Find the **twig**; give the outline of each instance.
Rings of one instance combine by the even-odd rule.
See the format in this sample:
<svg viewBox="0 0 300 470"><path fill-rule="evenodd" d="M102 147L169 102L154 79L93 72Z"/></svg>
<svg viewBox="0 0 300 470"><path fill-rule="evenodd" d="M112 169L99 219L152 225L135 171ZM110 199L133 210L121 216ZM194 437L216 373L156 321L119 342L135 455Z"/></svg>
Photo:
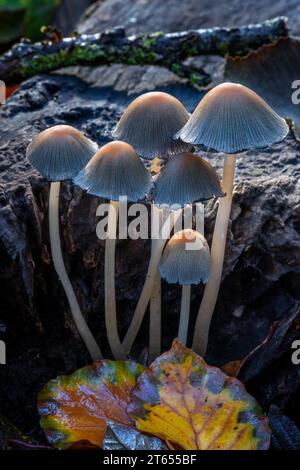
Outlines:
<svg viewBox="0 0 300 470"><path fill-rule="evenodd" d="M287 21L283 16L259 24L244 26L236 28L217 28L193 30L168 34L161 32L147 34L127 36L124 29L120 28L99 34L87 35L74 35L68 38L62 38L55 30L51 31L50 39L35 44L26 39L17 44L0 58L0 78L8 85L18 83L24 79L39 73L50 72L62 67L81 64L99 65L118 63L137 65L158 65L165 66L179 76L186 78L193 84L204 85L209 82L209 76L202 70L183 64L187 58L203 54L234 55L243 55L264 45L274 42L280 38L288 36Z"/></svg>

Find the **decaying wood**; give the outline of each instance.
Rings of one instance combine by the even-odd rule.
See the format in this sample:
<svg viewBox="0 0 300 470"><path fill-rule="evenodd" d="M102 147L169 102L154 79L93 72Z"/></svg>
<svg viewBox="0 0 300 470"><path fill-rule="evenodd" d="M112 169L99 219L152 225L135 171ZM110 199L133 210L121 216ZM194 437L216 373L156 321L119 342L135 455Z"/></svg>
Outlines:
<svg viewBox="0 0 300 470"><path fill-rule="evenodd" d="M269 44L283 37L288 37L287 20L283 17L266 21L260 24L244 26L237 28L217 28L193 30L175 33L165 34L161 32L146 34L127 36L124 29L118 28L111 31L90 35L74 35L68 38L63 38L58 34L54 32L44 42L32 43L26 39L17 44L0 58L0 78L5 81L7 85L18 83L24 79L38 73L49 72L68 65L87 64L103 64L122 63L131 65L158 65L165 66L179 76L187 78L193 84L204 85L209 82L209 76L203 71L184 64L186 58L203 54L211 54L239 56L256 49L265 44Z"/></svg>

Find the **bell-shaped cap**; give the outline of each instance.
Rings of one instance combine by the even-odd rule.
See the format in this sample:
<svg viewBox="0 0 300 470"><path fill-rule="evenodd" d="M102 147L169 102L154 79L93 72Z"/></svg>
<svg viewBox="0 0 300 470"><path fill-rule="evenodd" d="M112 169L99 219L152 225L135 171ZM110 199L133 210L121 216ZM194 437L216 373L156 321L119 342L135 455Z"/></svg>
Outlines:
<svg viewBox="0 0 300 470"><path fill-rule="evenodd" d="M189 118L189 114L181 102L177 99L169 94L161 92L150 92L142 95L135 99L126 109L113 132L115 138L126 142L133 146L138 154L145 159L151 160L157 157L163 158L168 155L177 153L192 149L192 146L181 141L173 139L174 135L178 131L185 125Z"/></svg>
<svg viewBox="0 0 300 470"><path fill-rule="evenodd" d="M203 283L207 283L210 275L211 267L211 262L210 251L206 240L203 235L198 232L191 229L185 229L174 234L165 247L161 260L159 270L162 277L169 283L178 283L181 285L187 285Z"/></svg>
<svg viewBox="0 0 300 470"><path fill-rule="evenodd" d="M50 181L61 181L71 179L76 176L79 172L88 162L97 150L98 145L87 138L78 130L71 126L65 125L57 125L46 130L37 135L32 141L27 148L26 155L31 164L35 168L45 177Z"/></svg>
<svg viewBox="0 0 300 470"><path fill-rule="evenodd" d="M182 206L214 197L220 197L225 196L221 188L219 176L213 167L206 161L199 156L192 153L187 152L171 157L162 171L156 181L156 193L154 197L155 204L160 205L165 204L169 206L178 205Z"/></svg>
<svg viewBox="0 0 300 470"><path fill-rule="evenodd" d="M143 199L150 189L152 185L150 173L146 169L138 156L132 146L124 142L119 141L115 141L107 144L100 148L87 165L74 179L75 183L90 194L91 194L111 200L117 200L122 196L127 196L128 200L135 201Z"/></svg>
<svg viewBox="0 0 300 470"><path fill-rule="evenodd" d="M266 147L283 140L286 136L289 130L287 123L258 95L248 88L242 85L228 82L217 86L205 95L184 127L175 136L186 142L203 147L209 150L227 153L235 153L249 149Z"/></svg>

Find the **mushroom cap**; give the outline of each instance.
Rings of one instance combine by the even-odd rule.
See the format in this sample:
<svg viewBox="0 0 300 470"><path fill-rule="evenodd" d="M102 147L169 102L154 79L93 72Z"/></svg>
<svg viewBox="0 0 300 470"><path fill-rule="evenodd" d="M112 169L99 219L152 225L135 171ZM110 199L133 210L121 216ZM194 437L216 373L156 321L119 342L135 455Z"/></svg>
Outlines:
<svg viewBox="0 0 300 470"><path fill-rule="evenodd" d="M73 178L88 162L97 150L98 145L87 138L78 130L71 126L65 125L57 125L43 131L34 138L27 148L26 155L31 164L45 177L50 181L61 181Z"/></svg>
<svg viewBox="0 0 300 470"><path fill-rule="evenodd" d="M189 114L181 102L177 99L169 94L162 92L150 92L142 95L135 99L126 109L113 132L113 136L117 139L122 140L132 145L136 150L139 155L146 159L151 160L158 156L160 157L185 151L191 150L192 146L183 142L179 138L176 142L173 138L174 134L178 131L185 125L189 118Z"/></svg>
<svg viewBox="0 0 300 470"><path fill-rule="evenodd" d="M127 196L130 201L135 201L143 199L152 186L151 176L136 153L132 146L124 142L119 141L115 141L107 144L100 148L82 171L74 178L74 182L83 189L85 189L88 193L111 200L117 200L122 196Z"/></svg>
<svg viewBox="0 0 300 470"><path fill-rule="evenodd" d="M185 229L174 234L165 247L161 260L159 270L162 277L169 283L178 283L181 285L199 284L200 282L207 283L210 275L211 267L211 262L210 251L206 240L203 235L198 232L191 229Z"/></svg>
<svg viewBox="0 0 300 470"><path fill-rule="evenodd" d="M219 176L213 167L206 161L199 156L189 152L187 152L171 157L162 171L156 181L156 193L154 199L155 204L159 205L166 204L170 206L177 205L183 206L186 204L190 204L196 201L202 201L214 197L220 197L224 196L221 187Z"/></svg>
<svg viewBox="0 0 300 470"><path fill-rule="evenodd" d="M269 146L284 139L289 131L287 123L258 95L250 89L240 84L227 82L217 86L205 95L184 127L175 136L186 142L219 152L234 153L253 148L261 148Z"/></svg>

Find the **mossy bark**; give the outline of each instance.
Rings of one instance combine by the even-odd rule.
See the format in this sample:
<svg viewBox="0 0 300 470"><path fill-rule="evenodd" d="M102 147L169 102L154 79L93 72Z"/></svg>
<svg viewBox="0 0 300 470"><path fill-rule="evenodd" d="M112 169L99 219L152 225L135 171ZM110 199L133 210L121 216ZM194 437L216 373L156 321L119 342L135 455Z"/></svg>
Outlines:
<svg viewBox="0 0 300 470"><path fill-rule="evenodd" d="M288 36L288 32L285 18L276 18L256 25L252 25L235 28L219 28L203 29L167 34L160 32L149 34L127 36L124 29L120 28L104 33L89 35L75 35L69 38L62 38L54 32L47 41L32 44L29 40L24 40L16 45L0 58L0 78L8 84L18 83L24 79L39 73L52 71L65 66L81 64L95 64L100 65L118 63L133 65L158 65L165 66L179 76L186 78L194 85L206 85L209 81L209 77L204 71L183 64L187 58L203 54L217 54L222 56L229 54L233 56L244 55L260 46L274 42L280 38Z"/></svg>

